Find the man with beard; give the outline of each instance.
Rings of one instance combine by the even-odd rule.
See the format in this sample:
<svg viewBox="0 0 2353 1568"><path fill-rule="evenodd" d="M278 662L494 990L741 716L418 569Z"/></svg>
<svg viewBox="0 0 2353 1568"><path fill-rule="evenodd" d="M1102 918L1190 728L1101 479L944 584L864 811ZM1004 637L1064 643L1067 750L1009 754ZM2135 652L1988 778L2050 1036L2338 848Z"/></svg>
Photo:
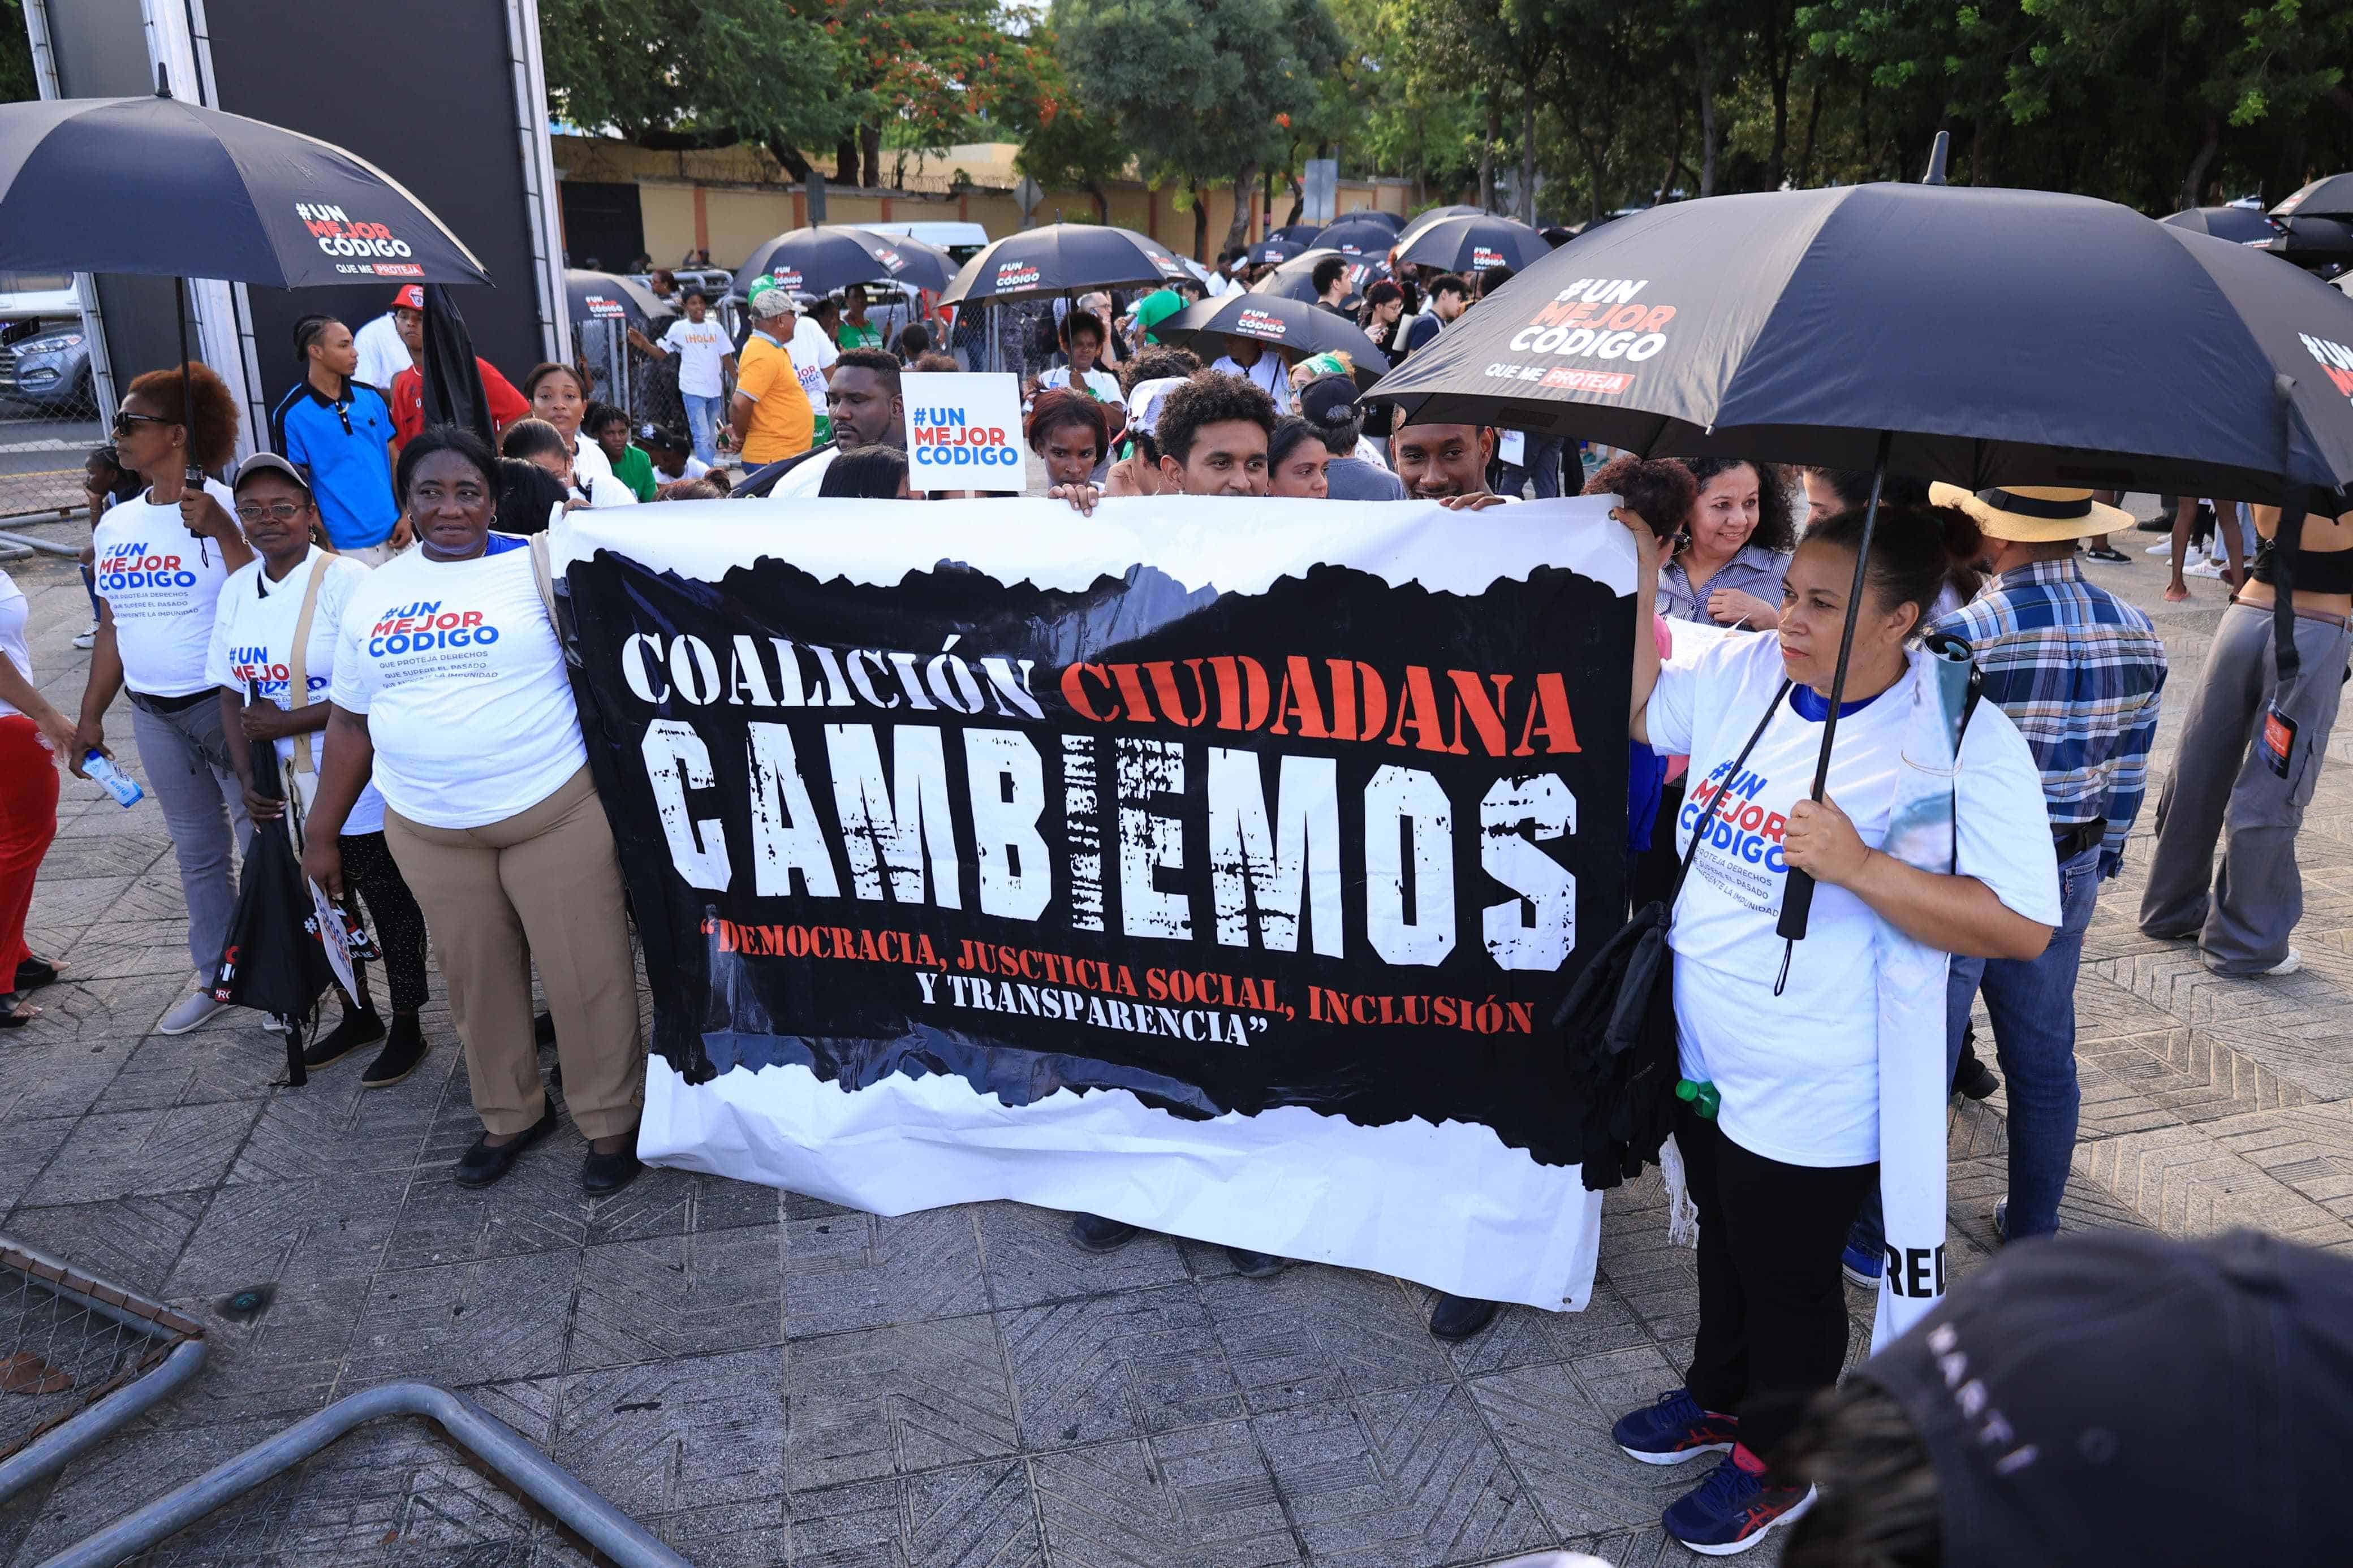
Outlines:
<svg viewBox="0 0 2353 1568"><path fill-rule="evenodd" d="M797 458L786 459L752 473L733 493L736 496L813 497L817 495L825 472L839 452L868 445L904 446L903 409L901 394L901 366L893 355L877 349L852 349L840 352L825 394L833 440Z"/></svg>

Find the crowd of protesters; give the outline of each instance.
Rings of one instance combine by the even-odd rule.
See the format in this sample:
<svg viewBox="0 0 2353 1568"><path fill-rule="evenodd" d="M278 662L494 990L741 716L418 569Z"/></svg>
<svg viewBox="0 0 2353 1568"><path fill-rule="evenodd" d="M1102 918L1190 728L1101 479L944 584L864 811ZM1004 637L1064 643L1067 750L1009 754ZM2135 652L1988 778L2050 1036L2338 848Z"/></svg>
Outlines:
<svg viewBox="0 0 2353 1568"><path fill-rule="evenodd" d="M1952 1420L1932 1370L1896 1361L1831 1398L1848 1351L1848 1283L1874 1288L1883 1275L1872 933L1881 921L1952 958L1940 1009L1957 1091L2008 1087L2007 1184L1990 1216L2004 1241L2056 1233L2075 1143L2074 988L2087 924L2142 813L2168 663L2149 619L2086 576L2079 554L2134 522L2091 490L2026 487L1971 493L1891 478L1865 546L1866 476L1733 458L1644 459L1479 425L1389 422L1345 361L1237 337L1181 347L1160 334L1191 296L1246 286L1257 270L1237 251L1211 284L1067 300L1021 367L1026 438L1048 495L1088 515L1108 499L1172 495L1430 503L1466 512L1578 490L1615 496L1641 564L1630 721L1629 907L1670 906L1682 1072L1721 1090L1721 1112L1680 1112L1675 1141L1699 1224L1697 1337L1679 1384L1616 1421L1617 1445L1644 1464L1716 1463L1664 1516L1668 1533L1702 1552L1745 1551L1834 1490L1804 1539L1902 1533L1918 1520L1835 1489L1841 1465L1910 1466L1915 1491L1963 1485L1937 1436ZM456 1168L461 1185L495 1183L556 1123L536 1053L551 1029L592 1195L631 1181L644 1054L623 889L556 637L543 534L561 510L740 497L909 499L902 373L968 368L956 323L918 319L889 336L862 290L813 301L764 276L746 291L740 341L697 292L645 354L675 362L682 423L632 418L576 364L541 363L515 382L480 363L497 443L423 420L421 296L403 289L385 315L400 362L380 387L385 332L307 316L294 333L300 379L272 412L266 449L231 469L238 415L220 380L199 364L132 380L89 495L99 563L174 544L170 573L102 573L86 692L70 720L31 686L22 598L0 574L0 926L1 1026L30 1023L56 966L24 945L25 913L56 818L55 752L75 772L103 755L118 693L181 873L195 985L160 1021L166 1035L203 1026L252 823L299 814L303 868L332 896L359 899L380 939L390 1024L359 969L337 1025L306 1047L313 1068L374 1046L363 1084L398 1083L422 1061L432 943L482 1130ZM2178 576L2197 520L2218 516L2234 591L2158 802L2142 930L2198 943L2220 973L2279 976L2298 965L2296 832L2339 700L2336 679L2270 689L2274 511L2184 500L2172 545ZM1957 741L1953 868L1932 875L1882 853L1928 643L1966 651L1983 693ZM1747 762L1767 791L1743 797L1785 820L1784 859L1819 882L1807 963L1789 973L1770 900L1709 840L1714 807L1686 787ZM1510 276L1381 279L1355 297L1338 267L1314 281L1392 360L1425 351ZM2353 515L2306 522L2293 606L2306 668L2340 673L2353 656ZM503 635L461 662L390 658L375 628L425 606L478 616ZM2220 1248L2138 1255L2110 1259L2116 1279L2192 1278L2222 1318L2241 1310ZM1860 552L1864 587L1825 797L1808 797ZM2249 736L2274 705L2313 737L2300 775L2274 777ZM2005 1302L1982 1289L1941 1321L1974 1354L1998 1360ZM1496 1304L1441 1295L1428 1327L1450 1342L1483 1332ZM1136 1227L1080 1214L1076 1245L1108 1252ZM2004 1373L2021 1410L2038 1397L2031 1356ZM260 789L252 743L273 741L285 777ZM1969 1019L1983 999L1996 1068L1978 1061ZM1239 1273L1274 1275L1283 1259L1233 1249Z"/></svg>

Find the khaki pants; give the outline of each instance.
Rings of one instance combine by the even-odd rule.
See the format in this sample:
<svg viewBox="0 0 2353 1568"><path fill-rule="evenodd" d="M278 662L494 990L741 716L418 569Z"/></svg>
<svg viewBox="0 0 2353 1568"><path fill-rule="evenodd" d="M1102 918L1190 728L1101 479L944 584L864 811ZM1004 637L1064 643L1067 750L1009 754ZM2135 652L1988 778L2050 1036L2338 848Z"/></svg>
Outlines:
<svg viewBox="0 0 2353 1568"><path fill-rule="evenodd" d="M539 1120L546 1105L533 1040L531 966L536 961L555 1026L567 1102L578 1131L589 1140L628 1132L637 1124L642 1094L644 1048L621 879L607 821L585 766L549 797L522 813L477 828L448 829L417 825L387 809L385 834L393 857L435 932L454 1023L464 1046L474 1106L487 1131L502 1136L524 1131Z"/></svg>

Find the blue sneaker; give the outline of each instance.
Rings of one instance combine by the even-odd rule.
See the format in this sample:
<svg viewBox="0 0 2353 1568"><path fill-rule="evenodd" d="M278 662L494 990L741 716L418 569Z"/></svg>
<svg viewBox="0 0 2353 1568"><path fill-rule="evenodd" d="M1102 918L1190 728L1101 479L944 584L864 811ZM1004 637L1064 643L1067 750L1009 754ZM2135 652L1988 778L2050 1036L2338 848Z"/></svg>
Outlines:
<svg viewBox="0 0 2353 1568"><path fill-rule="evenodd" d="M1694 1552L1710 1557L1742 1553L1761 1543L1774 1528L1798 1519L1812 1505L1815 1490L1768 1484L1763 1461L1736 1446L1700 1486L1669 1507L1662 1516L1665 1533Z"/></svg>
<svg viewBox="0 0 2353 1568"><path fill-rule="evenodd" d="M1842 1251L1841 1272L1848 1284L1875 1292L1881 1283L1883 1273L1883 1254L1862 1248L1850 1242Z"/></svg>
<svg viewBox="0 0 2353 1568"><path fill-rule="evenodd" d="M1678 1388L1663 1394L1652 1406L1641 1408L1620 1418L1613 1426L1613 1438L1627 1455L1648 1465L1677 1465L1710 1452L1729 1452L1738 1439L1737 1417L1704 1410L1685 1388Z"/></svg>

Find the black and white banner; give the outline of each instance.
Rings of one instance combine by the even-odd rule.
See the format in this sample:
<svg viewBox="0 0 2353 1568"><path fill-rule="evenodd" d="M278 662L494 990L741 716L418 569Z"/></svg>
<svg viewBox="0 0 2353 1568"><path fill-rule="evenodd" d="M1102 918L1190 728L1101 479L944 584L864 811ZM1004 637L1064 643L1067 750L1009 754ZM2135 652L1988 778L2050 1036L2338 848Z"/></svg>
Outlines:
<svg viewBox="0 0 2353 1568"><path fill-rule="evenodd" d="M1211 1242L1404 1276L1458 1294L1581 1308L1595 1268L1599 1196L1585 1191L1552 1015L1584 960L1621 925L1633 548L1599 500L1558 500L1464 514L1398 504L1162 498L1104 503L1091 519L1048 500L703 502L575 517L561 529L592 764L615 824L655 994L657 1034L639 1152L649 1160L785 1187L884 1214L997 1197L1098 1214Z"/></svg>

